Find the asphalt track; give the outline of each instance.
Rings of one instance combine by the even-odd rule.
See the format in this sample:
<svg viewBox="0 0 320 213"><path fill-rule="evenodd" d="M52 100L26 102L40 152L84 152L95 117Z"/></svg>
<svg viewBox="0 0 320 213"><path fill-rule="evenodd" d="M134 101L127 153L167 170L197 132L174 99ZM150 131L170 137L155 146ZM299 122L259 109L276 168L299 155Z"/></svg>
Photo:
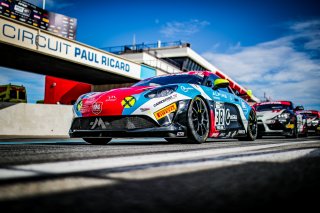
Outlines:
<svg viewBox="0 0 320 213"><path fill-rule="evenodd" d="M251 142L240 142L236 140L225 140L211 141L200 145L184 144L169 144L159 139L123 139L113 140L110 145L100 146L89 145L81 140L37 139L22 140L14 139L0 140L0 212L140 212L245 212L260 212L301 211L306 212L318 209L320 195L320 137L313 136L306 138L293 139L277 138L265 138Z"/></svg>

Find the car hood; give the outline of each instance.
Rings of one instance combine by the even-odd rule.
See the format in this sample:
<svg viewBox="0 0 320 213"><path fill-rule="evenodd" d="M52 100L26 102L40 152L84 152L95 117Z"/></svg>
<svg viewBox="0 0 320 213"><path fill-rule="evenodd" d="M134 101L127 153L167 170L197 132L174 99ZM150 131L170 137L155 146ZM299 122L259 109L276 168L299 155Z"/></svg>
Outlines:
<svg viewBox="0 0 320 213"><path fill-rule="evenodd" d="M129 106L132 107L139 99L141 94L151 89L156 88L151 86L137 86L135 87L121 88L109 90L110 91L102 92L90 93L83 96L82 99L77 102L75 106L81 113L82 117L93 116L112 116L121 115L124 108Z"/></svg>
<svg viewBox="0 0 320 213"><path fill-rule="evenodd" d="M280 110L276 110L268 111L257 111L256 114L257 114L257 118L263 120L271 119L278 115L283 113L286 110L284 109Z"/></svg>

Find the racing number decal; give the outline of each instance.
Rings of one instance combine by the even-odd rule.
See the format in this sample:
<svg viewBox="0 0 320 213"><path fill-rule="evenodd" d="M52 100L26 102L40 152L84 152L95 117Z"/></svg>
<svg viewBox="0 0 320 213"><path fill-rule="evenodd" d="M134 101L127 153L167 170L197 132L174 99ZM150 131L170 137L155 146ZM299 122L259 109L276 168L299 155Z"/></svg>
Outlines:
<svg viewBox="0 0 320 213"><path fill-rule="evenodd" d="M224 130L225 128L225 109L224 104L220 102L216 102L215 105L215 121L216 129L219 130Z"/></svg>
<svg viewBox="0 0 320 213"><path fill-rule="evenodd" d="M230 110L229 108L225 108L225 106L224 104L220 102L216 102L215 113L215 121L216 129L219 130L225 130L227 125L228 127L231 123L231 115ZM233 115L233 119L237 117L238 116Z"/></svg>
<svg viewBox="0 0 320 213"><path fill-rule="evenodd" d="M225 110L223 109L216 109L217 118L216 121L216 125L222 126L220 125L224 126L224 118Z"/></svg>

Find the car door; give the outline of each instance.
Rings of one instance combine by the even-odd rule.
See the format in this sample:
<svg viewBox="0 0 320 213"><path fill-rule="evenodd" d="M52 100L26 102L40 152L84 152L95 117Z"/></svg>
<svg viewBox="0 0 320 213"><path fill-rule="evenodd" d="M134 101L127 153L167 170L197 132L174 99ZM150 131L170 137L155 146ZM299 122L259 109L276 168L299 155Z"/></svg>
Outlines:
<svg viewBox="0 0 320 213"><path fill-rule="evenodd" d="M243 100L239 97L234 94L230 87L222 88L214 89L212 87L211 97L213 101L214 110L215 116L215 128L220 132L220 136L231 137L238 133L240 131L244 131L244 127L242 119L243 113L241 114L240 110L242 110L241 105ZM208 81L214 82L218 77L212 74L207 80ZM205 84L210 85L210 82Z"/></svg>

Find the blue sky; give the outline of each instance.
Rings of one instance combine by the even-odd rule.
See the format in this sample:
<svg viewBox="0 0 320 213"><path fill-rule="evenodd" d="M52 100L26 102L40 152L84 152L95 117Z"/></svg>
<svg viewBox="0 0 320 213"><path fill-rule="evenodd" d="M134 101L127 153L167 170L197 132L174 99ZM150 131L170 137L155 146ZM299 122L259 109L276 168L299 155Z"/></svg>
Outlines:
<svg viewBox="0 0 320 213"><path fill-rule="evenodd" d="M46 0L46 6L48 10L74 17L78 19L78 25L77 40L95 47L105 47L132 44L134 34L137 43L153 43L159 40L164 41L172 41L181 40L191 43L193 49L227 74L244 86L252 90L256 96L262 97L264 92L274 100L282 99L291 100L306 107L320 110L320 95L318 94L320 81L320 18L319 5L316 0L263 0L228 0L166 1L127 1L119 0L115 1L51 0ZM39 83L32 82L36 88L29 93L30 101L42 99L44 94L39 92L39 88L43 87L43 76L33 75L28 74L29 81L39 79ZM22 82L28 78L13 79L19 75L8 74L8 69L0 69L1 80L0 85L5 80ZM42 7L42 1L30 0L34 4Z"/></svg>

